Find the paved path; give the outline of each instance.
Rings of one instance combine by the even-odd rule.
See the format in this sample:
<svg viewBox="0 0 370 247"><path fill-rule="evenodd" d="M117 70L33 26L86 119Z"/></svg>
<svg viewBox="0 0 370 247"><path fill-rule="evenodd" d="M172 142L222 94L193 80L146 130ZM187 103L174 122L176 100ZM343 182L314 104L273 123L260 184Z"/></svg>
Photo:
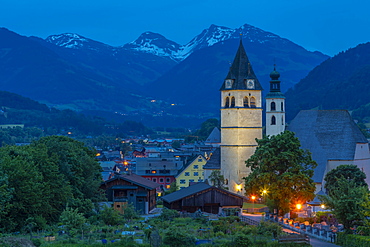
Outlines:
<svg viewBox="0 0 370 247"><path fill-rule="evenodd" d="M320 240L310 236L310 242L311 246L316 247L339 247L341 246L337 245L324 241ZM257 214L250 214L242 213L242 216L245 216L251 219L260 222L262 218L262 216ZM290 232L294 232L288 229L286 230L289 230Z"/></svg>

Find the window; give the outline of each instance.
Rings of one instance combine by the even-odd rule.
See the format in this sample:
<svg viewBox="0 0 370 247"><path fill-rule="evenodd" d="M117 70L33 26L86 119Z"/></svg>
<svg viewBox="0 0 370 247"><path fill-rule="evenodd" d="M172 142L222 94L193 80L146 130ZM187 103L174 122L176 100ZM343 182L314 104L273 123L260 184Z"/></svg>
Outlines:
<svg viewBox="0 0 370 247"><path fill-rule="evenodd" d="M251 97L250 102L250 107L252 108L256 108L256 101L255 97Z"/></svg>
<svg viewBox="0 0 370 247"><path fill-rule="evenodd" d="M160 183L163 183L164 181L164 179L162 178L160 178Z"/></svg>
<svg viewBox="0 0 370 247"><path fill-rule="evenodd" d="M282 116L282 125L284 125L284 116Z"/></svg>
<svg viewBox="0 0 370 247"><path fill-rule="evenodd" d="M194 179L190 179L189 182L189 183L194 182Z"/></svg>
<svg viewBox="0 0 370 247"><path fill-rule="evenodd" d="M193 167L194 169L198 169L198 165L194 165Z"/></svg>
<svg viewBox="0 0 370 247"><path fill-rule="evenodd" d="M198 172L194 172L194 176L200 176L198 175L199 173Z"/></svg>
<svg viewBox="0 0 370 247"><path fill-rule="evenodd" d="M155 178L153 178L152 181L155 182L158 180Z"/></svg>
<svg viewBox="0 0 370 247"><path fill-rule="evenodd" d="M235 97L233 97L231 98L231 102L230 106L231 108L235 107Z"/></svg>
<svg viewBox="0 0 370 247"><path fill-rule="evenodd" d="M284 111L284 104L285 103L281 102L281 111Z"/></svg>
<svg viewBox="0 0 370 247"><path fill-rule="evenodd" d="M166 178L166 183L170 183L170 178Z"/></svg>
<svg viewBox="0 0 370 247"><path fill-rule="evenodd" d="M225 104L225 108L229 108L229 97L226 97Z"/></svg>
<svg viewBox="0 0 370 247"><path fill-rule="evenodd" d="M185 184L185 179L181 179L180 182L180 184Z"/></svg>
<svg viewBox="0 0 370 247"><path fill-rule="evenodd" d="M276 106L275 102L271 102L271 106L270 104L271 111L276 111Z"/></svg>
<svg viewBox="0 0 370 247"><path fill-rule="evenodd" d="M243 102L244 107L248 108L249 106L248 101L248 97L244 97Z"/></svg>
<svg viewBox="0 0 370 247"><path fill-rule="evenodd" d="M203 182L203 179L198 179L198 182Z"/></svg>
<svg viewBox="0 0 370 247"><path fill-rule="evenodd" d="M146 179L151 180L151 178L148 178Z"/></svg>
<svg viewBox="0 0 370 247"><path fill-rule="evenodd" d="M189 172L185 172L185 176L190 176L190 173Z"/></svg>
<svg viewBox="0 0 370 247"><path fill-rule="evenodd" d="M271 121L271 125L276 125L276 120L275 116L272 116Z"/></svg>

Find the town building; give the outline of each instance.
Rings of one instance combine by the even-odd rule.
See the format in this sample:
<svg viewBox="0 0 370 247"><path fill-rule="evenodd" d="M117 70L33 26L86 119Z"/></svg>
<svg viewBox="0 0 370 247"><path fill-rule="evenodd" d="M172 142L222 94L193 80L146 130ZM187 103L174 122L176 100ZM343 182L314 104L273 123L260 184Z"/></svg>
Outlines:
<svg viewBox="0 0 370 247"><path fill-rule="evenodd" d="M143 214L147 214L156 207L156 190L160 185L135 174L129 173L127 174L117 174L112 178L101 183L100 188L105 191L108 202L113 205L113 208L123 214L124 205L128 204L132 204L137 212Z"/></svg>
<svg viewBox="0 0 370 247"><path fill-rule="evenodd" d="M188 162L188 164L184 165L183 169L179 170L178 174L176 176L176 184L180 190L188 186L195 182L203 182L204 180L204 174L203 167L206 163L206 158L201 155L196 155L193 159Z"/></svg>

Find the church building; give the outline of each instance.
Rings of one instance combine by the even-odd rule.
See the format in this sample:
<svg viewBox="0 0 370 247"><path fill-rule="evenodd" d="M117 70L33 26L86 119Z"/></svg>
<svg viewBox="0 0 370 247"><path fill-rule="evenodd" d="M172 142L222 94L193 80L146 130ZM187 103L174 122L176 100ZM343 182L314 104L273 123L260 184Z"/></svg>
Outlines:
<svg viewBox="0 0 370 247"><path fill-rule="evenodd" d="M215 151L205 166L205 179L214 170L219 169L224 177L226 186L232 192L244 195L244 177L249 176L250 170L246 166L245 162L255 151L257 147L256 139L261 139L263 135L262 119L263 115L262 98L262 87L253 70L242 43L240 39L240 44L233 62L221 87L221 140L220 149ZM367 174L367 183L370 184L370 154L368 141L360 131L349 114L347 110L312 111L301 111L291 123L287 129L295 133L301 143L302 148L307 149L312 153L312 157L319 164L315 170L313 179L319 192L323 187L325 174L341 164L354 164ZM286 130L285 113L285 98L280 89L280 75L275 68L270 74L270 90L265 99L266 107L266 136L272 136L281 133Z"/></svg>
<svg viewBox="0 0 370 247"><path fill-rule="evenodd" d="M231 67L221 87L221 143L220 147L221 157L221 170L230 191L237 193L241 193L244 186L243 176L245 177L250 173L245 164L246 159L252 155L257 147L256 138L262 139L262 87L253 70L241 40L239 47Z"/></svg>

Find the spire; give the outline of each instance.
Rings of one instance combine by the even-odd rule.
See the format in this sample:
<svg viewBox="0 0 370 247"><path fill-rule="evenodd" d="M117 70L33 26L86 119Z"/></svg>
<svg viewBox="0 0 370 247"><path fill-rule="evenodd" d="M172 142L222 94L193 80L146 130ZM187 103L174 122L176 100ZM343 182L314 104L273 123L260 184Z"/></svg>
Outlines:
<svg viewBox="0 0 370 247"><path fill-rule="evenodd" d="M240 40L240 44L228 74L224 80L233 80L232 87L227 89L250 90L252 88L247 87L247 80L254 80L254 85L253 90L263 90L261 85L258 80L254 72L251 64L246 53L241 38ZM226 90L224 82L220 90Z"/></svg>
<svg viewBox="0 0 370 247"><path fill-rule="evenodd" d="M281 98L284 97L282 93L281 94L280 85L280 79L279 81L280 74L276 69L276 64L274 64L274 68L273 70L270 74L270 79L271 77L270 84L270 92L265 96L268 98L273 97L271 98L277 97Z"/></svg>

